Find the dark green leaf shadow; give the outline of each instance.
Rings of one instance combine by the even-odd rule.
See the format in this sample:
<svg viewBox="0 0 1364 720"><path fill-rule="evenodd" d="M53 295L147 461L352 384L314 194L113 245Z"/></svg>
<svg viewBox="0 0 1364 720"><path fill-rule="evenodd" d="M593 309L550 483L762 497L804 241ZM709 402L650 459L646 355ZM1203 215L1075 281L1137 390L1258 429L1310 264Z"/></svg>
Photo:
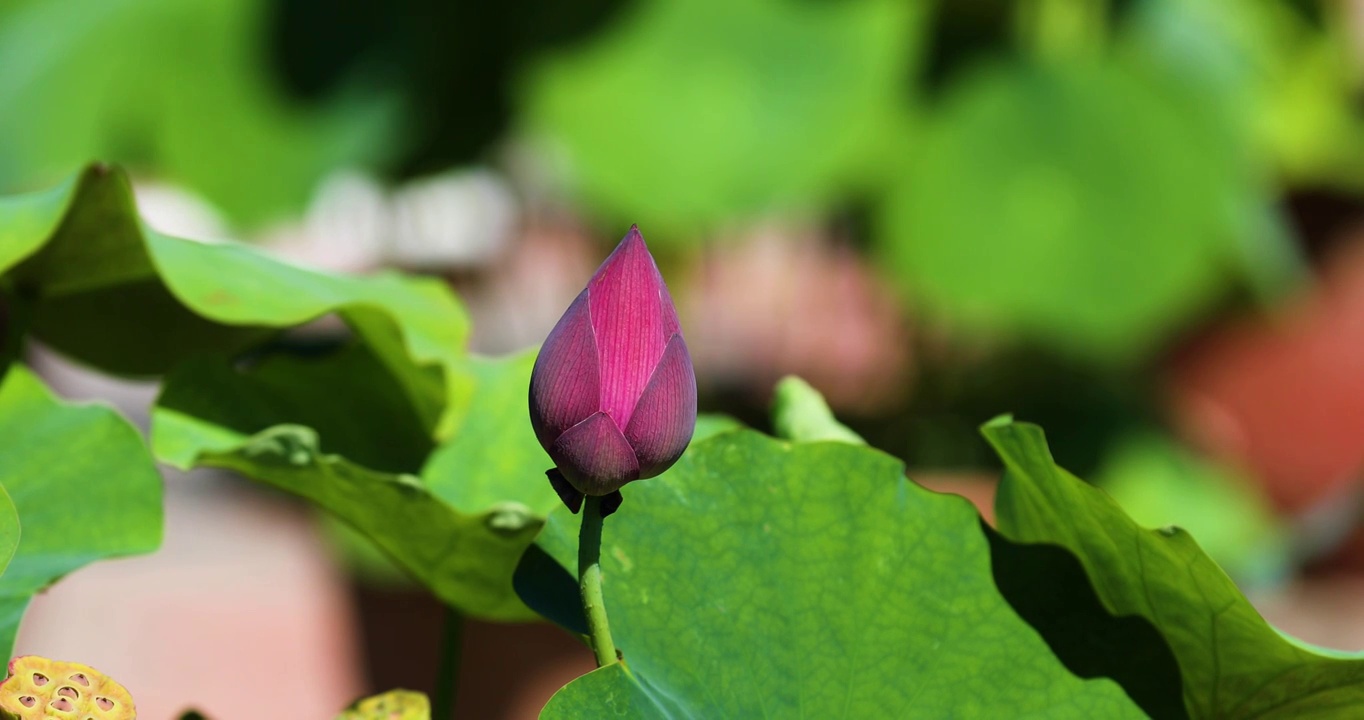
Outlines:
<svg viewBox="0 0 1364 720"><path fill-rule="evenodd" d="M1049 545L1012 543L981 520L981 528L989 543L993 577L999 590L1015 611L1041 635L1067 669L1081 678L1111 677L1141 709L1153 718L1189 718L1182 699L1182 681L1174 653L1150 621L1138 616L1115 617L1106 611L1078 560L1063 548Z"/></svg>

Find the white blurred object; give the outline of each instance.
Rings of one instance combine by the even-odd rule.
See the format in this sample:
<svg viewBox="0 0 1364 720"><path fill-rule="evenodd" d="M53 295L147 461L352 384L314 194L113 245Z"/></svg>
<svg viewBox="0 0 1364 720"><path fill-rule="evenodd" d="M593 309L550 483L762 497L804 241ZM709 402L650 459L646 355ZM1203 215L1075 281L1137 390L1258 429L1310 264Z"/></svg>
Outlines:
<svg viewBox="0 0 1364 720"><path fill-rule="evenodd" d="M448 173L414 182L399 188L392 197L393 224L387 258L397 265L424 267L453 267L485 264L505 246L515 228L519 209L514 194L501 178L489 171L477 170Z"/></svg>
<svg viewBox="0 0 1364 720"><path fill-rule="evenodd" d="M507 247L515 231L520 209L514 193L504 180L490 170L474 169L446 173L418 180L387 191L372 177L354 172L336 173L320 186L302 221L270 231L265 243L276 252L320 269L345 272L358 272L391 265L439 270L487 264Z"/></svg>
<svg viewBox="0 0 1364 720"><path fill-rule="evenodd" d="M392 216L384 190L372 177L354 172L342 172L329 177L318 189L301 225L291 230L298 243L291 254L313 266L328 270L349 271L373 267L383 263L385 234L392 225Z"/></svg>
<svg viewBox="0 0 1364 720"><path fill-rule="evenodd" d="M390 266L436 271L487 267L508 251L518 231L521 206L513 189L501 175L484 167L443 173L413 181L389 190L372 176L356 171L341 171L330 176L319 186L302 218L276 226L260 234L262 245L275 254L321 270L354 273ZM134 185L140 214L149 225L160 232L192 240L219 241L231 235L225 220L210 203L186 189L151 181L139 181Z"/></svg>
<svg viewBox="0 0 1364 720"><path fill-rule="evenodd" d="M134 192L140 217L151 227L159 232L177 237L203 241L218 241L229 237L227 224L216 208L204 198L188 190L175 186L158 182L138 180L134 182Z"/></svg>

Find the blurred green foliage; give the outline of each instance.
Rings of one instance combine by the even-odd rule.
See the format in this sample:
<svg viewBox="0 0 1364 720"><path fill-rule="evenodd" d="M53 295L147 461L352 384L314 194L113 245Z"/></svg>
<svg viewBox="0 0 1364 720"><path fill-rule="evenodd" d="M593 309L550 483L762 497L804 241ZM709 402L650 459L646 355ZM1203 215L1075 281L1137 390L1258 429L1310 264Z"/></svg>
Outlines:
<svg viewBox="0 0 1364 720"><path fill-rule="evenodd" d="M267 0L210 0L188 3L177 0L20 0L0 4L0 117L0 193L44 187L62 179L92 159L114 160L195 189L232 217L254 224L277 219L299 208L326 172L345 165L372 164L382 158L396 127L396 98L358 80L336 91L326 103L312 108L290 100L270 77L263 53Z"/></svg>
<svg viewBox="0 0 1364 720"><path fill-rule="evenodd" d="M532 0L476 10L431 0L363 1L336 7L312 0L182 3L171 0L15 0L0 10L0 189L41 187L93 156L132 163L138 171L189 185L238 222L251 226L298 210L325 174L352 165L402 177L486 157L502 138L527 141L559 189L611 226L638 220L659 243L694 244L737 222L778 215L818 222L852 208L871 209L861 233L885 260L885 272L917 311L939 315L964 328L1042 343L1062 353L1107 365L1140 362L1213 304L1240 288L1269 297L1296 276L1292 235L1278 208L1283 191L1298 188L1362 189L1364 138L1354 100L1360 70L1344 7L1314 0L845 0L598 0L569 7Z"/></svg>
<svg viewBox="0 0 1364 720"><path fill-rule="evenodd" d="M574 186L595 206L651 229L650 238L678 239L748 214L785 211L802 215L824 208L852 187L866 187L877 170L877 161L898 149L909 72L922 39L924 4L893 0L858 0L854 2L792 2L788 0L648 0L585 47L550 56L536 66L524 91L527 122L563 150Z"/></svg>
<svg viewBox="0 0 1364 720"><path fill-rule="evenodd" d="M1294 254L1274 190L1284 185L1357 184L1361 130L1353 103L1356 76L1343 11L1329 4L1185 0L972 2L950 3L857 1L824 3L766 0L718 4L653 0L586 45L547 57L534 66L524 94L528 123L566 157L569 181L592 207L612 218L640 218L667 240L700 239L724 222L774 213L820 218L852 202L876 206L870 233L907 300L961 326L1040 341L1062 352L1105 363L1126 363L1149 356L1200 311L1239 286L1269 296L1294 277Z"/></svg>
<svg viewBox="0 0 1364 720"><path fill-rule="evenodd" d="M1233 193L1233 174L1218 143L1209 143L1150 80L1113 63L1079 62L1070 64L989 66L954 87L933 121L919 137L914 160L886 204L884 246L907 290L964 323L1034 333L1055 345L1101 356L1129 357L1147 349L1168 327L1170 318L1185 315L1216 290L1220 268L1233 253L1232 211L1251 200Z"/></svg>

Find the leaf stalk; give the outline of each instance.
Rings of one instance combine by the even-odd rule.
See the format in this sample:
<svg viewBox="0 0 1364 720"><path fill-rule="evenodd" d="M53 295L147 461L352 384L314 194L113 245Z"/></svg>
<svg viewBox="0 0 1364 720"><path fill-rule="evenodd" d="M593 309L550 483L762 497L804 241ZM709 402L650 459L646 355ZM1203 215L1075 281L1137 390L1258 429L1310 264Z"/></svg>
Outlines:
<svg viewBox="0 0 1364 720"><path fill-rule="evenodd" d="M584 610L589 630L589 637L599 668L618 662L617 652L613 642L603 598L601 569L599 561L603 520L601 511L602 497L589 495L584 498L578 552L579 583Z"/></svg>

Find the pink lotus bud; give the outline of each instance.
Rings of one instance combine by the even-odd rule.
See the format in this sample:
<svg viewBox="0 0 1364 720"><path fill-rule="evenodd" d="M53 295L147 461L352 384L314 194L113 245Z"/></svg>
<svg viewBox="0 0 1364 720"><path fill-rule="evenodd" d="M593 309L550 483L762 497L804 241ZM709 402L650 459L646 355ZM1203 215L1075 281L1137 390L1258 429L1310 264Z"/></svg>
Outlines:
<svg viewBox="0 0 1364 720"><path fill-rule="evenodd" d="M636 225L614 250L549 334L537 358L531 379L529 398L531 421L539 440L558 467L547 472L560 497L576 514L584 495L611 496L603 505L604 515L614 510L620 501L619 488L630 481L657 476L675 463L691 440L696 418L696 380L671 297Z"/></svg>

